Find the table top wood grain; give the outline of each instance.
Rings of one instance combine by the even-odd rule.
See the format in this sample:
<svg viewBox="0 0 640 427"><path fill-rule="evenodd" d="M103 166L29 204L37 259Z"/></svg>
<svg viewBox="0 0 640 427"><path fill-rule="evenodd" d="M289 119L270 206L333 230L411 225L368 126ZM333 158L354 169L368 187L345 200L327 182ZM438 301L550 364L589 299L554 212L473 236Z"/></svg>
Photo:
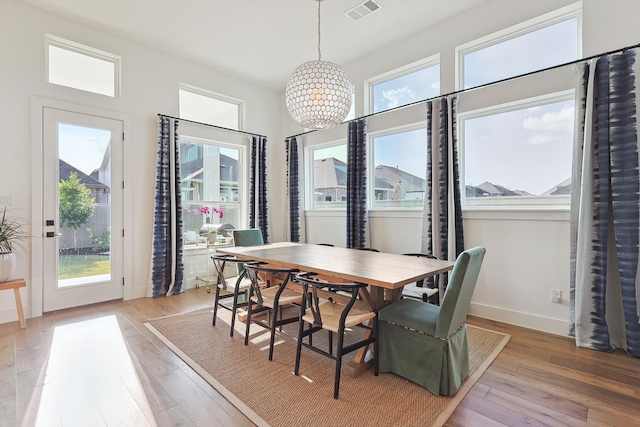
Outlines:
<svg viewBox="0 0 640 427"><path fill-rule="evenodd" d="M219 248L217 252L226 254L235 255L241 258L266 262L292 268L297 268L303 271L310 271L347 281L353 281L387 289L398 289L407 284L451 270L456 262L452 261L413 257L398 254L384 253L318 245L287 242L281 242L257 246Z"/></svg>

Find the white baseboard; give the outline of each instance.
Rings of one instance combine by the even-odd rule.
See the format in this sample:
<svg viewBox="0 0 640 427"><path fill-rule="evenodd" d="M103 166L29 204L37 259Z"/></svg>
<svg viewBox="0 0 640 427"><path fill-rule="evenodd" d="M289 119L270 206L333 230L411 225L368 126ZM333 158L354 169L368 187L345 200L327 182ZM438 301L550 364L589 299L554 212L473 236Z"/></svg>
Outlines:
<svg viewBox="0 0 640 427"><path fill-rule="evenodd" d="M0 309L0 324L8 323L13 322L18 322L19 320L17 310L14 306L13 308ZM23 310L25 319L31 318L31 306L23 306Z"/></svg>
<svg viewBox="0 0 640 427"><path fill-rule="evenodd" d="M525 313L481 304L471 303L469 311L469 314L476 316L540 331L563 336L568 336L569 322L566 320L551 318L529 313Z"/></svg>

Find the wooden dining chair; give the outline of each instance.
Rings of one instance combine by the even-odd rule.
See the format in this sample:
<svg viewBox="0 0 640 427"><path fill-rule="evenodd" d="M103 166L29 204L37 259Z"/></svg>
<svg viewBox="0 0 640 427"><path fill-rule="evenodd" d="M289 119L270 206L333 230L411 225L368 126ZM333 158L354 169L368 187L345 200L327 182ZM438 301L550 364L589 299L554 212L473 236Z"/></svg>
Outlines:
<svg viewBox="0 0 640 427"><path fill-rule="evenodd" d="M217 276L216 285L217 283L214 299L214 307L212 325L215 326L219 307L232 311L230 335L233 338L235 321L238 308L246 307L248 299L247 294L252 282L246 275L244 268L238 269L237 266L248 262L245 260L241 260L231 255L221 254L215 254L210 257L214 264ZM225 278L225 269L228 265L232 265L235 270L240 272L233 277ZM232 302L231 307L224 301L232 297Z"/></svg>
<svg viewBox="0 0 640 427"><path fill-rule="evenodd" d="M431 302L437 305L439 305L441 293L439 288L440 282L440 276L436 275L431 278L423 279L411 284L404 286L402 296L421 300L425 302ZM406 253L402 255L421 258L436 259L440 259L436 256L431 254L417 253Z"/></svg>
<svg viewBox="0 0 640 427"><path fill-rule="evenodd" d="M374 374L378 376L377 323L377 311L364 306L362 300L357 308L355 306L360 290L368 285L359 283L333 283L321 280L315 277L315 273L301 273L296 276L296 281L303 285L303 296L300 308L300 320L297 344L294 374L299 376L301 353L302 346L335 360L334 399L338 399L339 393L341 364L343 356L367 345L374 343ZM356 326L360 326L371 331L359 340L348 345L344 345L345 331ZM313 344L312 335L321 330L329 331L329 341L327 350ZM333 354L333 333L337 334L336 355ZM305 324L309 324L308 328L304 328ZM303 341L308 336L307 342Z"/></svg>
<svg viewBox="0 0 640 427"><path fill-rule="evenodd" d="M269 267L267 263L259 262L244 264L244 268L251 283L249 294L249 303L247 309L246 330L244 344L248 346L250 327L252 322L270 330L269 361L273 360L274 345L276 329L282 330L282 326L300 320L297 315L285 318L283 316L283 307L301 303L302 295L299 291L294 290L287 286L290 282L294 274L300 270L294 269ZM268 323L255 318L255 314L266 311L268 315Z"/></svg>

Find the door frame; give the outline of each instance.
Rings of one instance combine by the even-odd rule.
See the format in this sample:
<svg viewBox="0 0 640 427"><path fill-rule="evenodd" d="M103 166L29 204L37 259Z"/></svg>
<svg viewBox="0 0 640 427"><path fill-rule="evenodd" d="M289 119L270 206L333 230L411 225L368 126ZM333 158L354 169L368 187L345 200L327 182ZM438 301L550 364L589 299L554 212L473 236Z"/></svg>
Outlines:
<svg viewBox="0 0 640 427"><path fill-rule="evenodd" d="M45 231L43 213L43 171L44 109L48 108L69 111L74 113L97 116L122 121L125 137L123 149L123 225L125 231L123 239L123 300L133 299L133 246L131 236L133 228L132 196L131 185L124 185L132 177L133 161L132 144L126 142L132 140L133 130L133 116L129 114L56 100L33 96L31 100L31 183L32 194L31 203L31 233L33 237L31 243L31 317L38 317L43 315L44 293L44 283L43 268Z"/></svg>

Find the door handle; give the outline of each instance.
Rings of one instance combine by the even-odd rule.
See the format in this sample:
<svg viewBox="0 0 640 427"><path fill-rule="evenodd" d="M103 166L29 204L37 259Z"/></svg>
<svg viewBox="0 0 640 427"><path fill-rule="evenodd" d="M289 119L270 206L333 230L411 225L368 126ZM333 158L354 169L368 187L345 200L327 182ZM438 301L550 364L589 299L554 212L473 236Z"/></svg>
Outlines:
<svg viewBox="0 0 640 427"><path fill-rule="evenodd" d="M58 236L62 236L62 233L48 232L46 233L46 237L50 238Z"/></svg>

